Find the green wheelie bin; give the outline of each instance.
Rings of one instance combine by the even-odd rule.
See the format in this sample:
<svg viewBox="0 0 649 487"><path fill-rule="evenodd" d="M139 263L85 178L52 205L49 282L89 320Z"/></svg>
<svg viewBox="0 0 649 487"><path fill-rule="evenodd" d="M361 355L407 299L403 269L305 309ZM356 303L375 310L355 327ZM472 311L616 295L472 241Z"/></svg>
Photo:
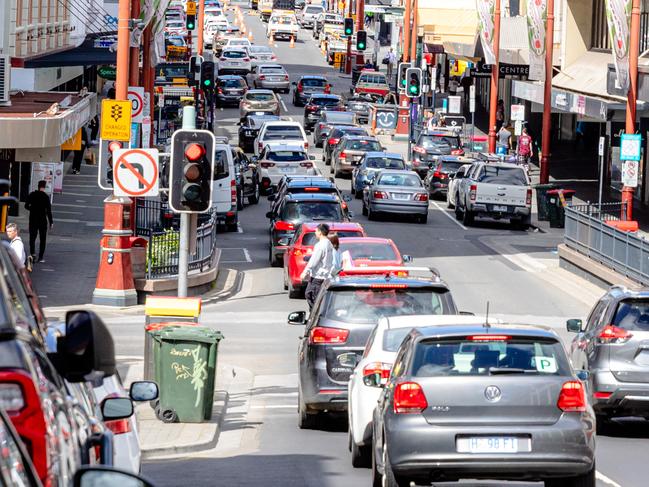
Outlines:
<svg viewBox="0 0 649 487"><path fill-rule="evenodd" d="M550 214L550 204L549 199L548 192L554 190L558 188L557 184L553 184L538 184L534 187L536 191L537 205L537 219L540 221L549 221Z"/></svg>
<svg viewBox="0 0 649 487"><path fill-rule="evenodd" d="M218 344L223 337L220 332L204 327L166 327L153 333L155 357L155 377L159 384L160 394L159 402L156 408L156 417L165 422L180 422L197 423L209 421L212 415Z"/></svg>

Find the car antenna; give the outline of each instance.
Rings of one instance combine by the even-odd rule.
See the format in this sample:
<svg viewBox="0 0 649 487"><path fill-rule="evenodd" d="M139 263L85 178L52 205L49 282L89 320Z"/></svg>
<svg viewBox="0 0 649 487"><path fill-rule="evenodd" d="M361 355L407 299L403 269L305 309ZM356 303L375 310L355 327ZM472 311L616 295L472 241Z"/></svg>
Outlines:
<svg viewBox="0 0 649 487"><path fill-rule="evenodd" d="M491 304L487 300L486 307L485 323L484 326L487 330L488 329L490 328L489 319L489 305Z"/></svg>

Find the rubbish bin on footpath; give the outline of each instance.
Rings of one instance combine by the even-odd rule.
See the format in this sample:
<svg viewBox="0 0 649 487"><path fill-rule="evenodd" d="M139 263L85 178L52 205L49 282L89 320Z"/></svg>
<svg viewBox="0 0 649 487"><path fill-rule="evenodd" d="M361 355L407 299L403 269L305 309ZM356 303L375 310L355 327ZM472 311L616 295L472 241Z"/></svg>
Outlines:
<svg viewBox="0 0 649 487"><path fill-rule="evenodd" d="M551 228L565 228L565 207L570 203L575 192L575 190L563 189L555 189L547 191L548 205L549 203L548 212L548 217Z"/></svg>
<svg viewBox="0 0 649 487"><path fill-rule="evenodd" d="M558 186L554 184L539 184L535 186L537 203L537 219L540 221L549 221L549 203L548 192L553 190L557 190Z"/></svg>
<svg viewBox="0 0 649 487"><path fill-rule="evenodd" d="M156 352L154 349L157 343L153 339L153 335L155 332L168 327L175 327L198 326L198 324L194 322L163 322L159 323L152 323L145 326L144 360L144 379L158 382L158 379L155 375L155 356Z"/></svg>
<svg viewBox="0 0 649 487"><path fill-rule="evenodd" d="M155 375L159 385L160 393L159 403L156 408L156 417L165 422L180 422L197 423L209 421L212 415L218 344L223 337L220 332L204 327L172 327L163 328L153 332L154 347Z"/></svg>

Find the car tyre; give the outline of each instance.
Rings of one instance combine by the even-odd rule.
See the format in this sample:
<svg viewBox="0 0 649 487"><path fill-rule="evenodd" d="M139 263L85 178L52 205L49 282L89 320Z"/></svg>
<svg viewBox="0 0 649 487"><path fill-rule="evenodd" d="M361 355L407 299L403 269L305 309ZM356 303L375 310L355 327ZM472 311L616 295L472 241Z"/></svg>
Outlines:
<svg viewBox="0 0 649 487"><path fill-rule="evenodd" d="M452 209L455 207L454 203L450 202L452 201L452 198L449 193L447 196L447 207L448 209Z"/></svg>
<svg viewBox="0 0 649 487"><path fill-rule="evenodd" d="M258 204L260 197L260 184L257 182L254 187L254 193L248 197L248 203L251 204Z"/></svg>
<svg viewBox="0 0 649 487"><path fill-rule="evenodd" d="M349 437L349 443L351 454L352 467L357 468L367 468L371 467L372 463L371 454L371 447L366 445L360 446L356 444L352 437L351 431L348 433Z"/></svg>
<svg viewBox="0 0 649 487"><path fill-rule="evenodd" d="M235 221L228 223L226 223L226 231L229 232L237 232L238 230L238 220L235 220Z"/></svg>
<svg viewBox="0 0 649 487"><path fill-rule="evenodd" d="M306 405L302 401L301 396L298 391L298 429L314 429L316 425L317 421L317 416L314 414L310 414L307 412Z"/></svg>
<svg viewBox="0 0 649 487"><path fill-rule="evenodd" d="M410 481L402 478L395 475L390 462L389 455L387 451L387 448L384 444L383 451L383 468L384 472L383 477L383 487L410 487Z"/></svg>
<svg viewBox="0 0 649 487"><path fill-rule="evenodd" d="M426 224L428 220L428 213L421 215L418 218L419 223L424 224Z"/></svg>
<svg viewBox="0 0 649 487"><path fill-rule="evenodd" d="M379 471L376 459L375 447L372 443L371 450L371 458L372 480L372 487L383 487L383 481L382 476Z"/></svg>
<svg viewBox="0 0 649 487"><path fill-rule="evenodd" d="M290 279L288 279L288 295L290 299L299 299L303 297L303 289L294 287Z"/></svg>
<svg viewBox="0 0 649 487"><path fill-rule="evenodd" d="M465 208L463 212L462 221L463 225L468 227L472 225L474 221L474 217L473 212Z"/></svg>
<svg viewBox="0 0 649 487"><path fill-rule="evenodd" d="M272 251L272 246L269 252L269 260L271 267L279 267L283 264L279 257L275 256Z"/></svg>
<svg viewBox="0 0 649 487"><path fill-rule="evenodd" d="M362 209L362 214L363 216L367 216L368 214L368 210L366 206L364 201L363 200Z"/></svg>
<svg viewBox="0 0 649 487"><path fill-rule="evenodd" d="M367 219L371 221L376 220L376 213L372 211L370 206L368 204L367 211Z"/></svg>
<svg viewBox="0 0 649 487"><path fill-rule="evenodd" d="M594 464L592 468L587 473L574 477L550 479L545 481L545 487L595 487L597 482L596 479L596 468Z"/></svg>

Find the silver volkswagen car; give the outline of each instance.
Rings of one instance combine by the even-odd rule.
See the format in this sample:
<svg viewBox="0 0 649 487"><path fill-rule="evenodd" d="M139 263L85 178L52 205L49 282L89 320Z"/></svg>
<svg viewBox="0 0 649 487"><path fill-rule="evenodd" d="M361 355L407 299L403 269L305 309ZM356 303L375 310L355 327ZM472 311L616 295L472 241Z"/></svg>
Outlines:
<svg viewBox="0 0 649 487"><path fill-rule="evenodd" d="M595 416L585 393L587 372L574 373L558 335L550 329L523 325L455 325L414 328L401 344L388 381L379 399L373 418L373 448L374 484L386 487L409 486L412 480L418 485L465 479L545 481L545 487L596 487L595 454Z"/></svg>
<svg viewBox="0 0 649 487"><path fill-rule="evenodd" d="M362 213L372 221L379 213L388 213L415 216L420 223L427 223L429 198L428 193L419 176L414 171L400 170L383 170L378 172L363 190L363 198Z"/></svg>

